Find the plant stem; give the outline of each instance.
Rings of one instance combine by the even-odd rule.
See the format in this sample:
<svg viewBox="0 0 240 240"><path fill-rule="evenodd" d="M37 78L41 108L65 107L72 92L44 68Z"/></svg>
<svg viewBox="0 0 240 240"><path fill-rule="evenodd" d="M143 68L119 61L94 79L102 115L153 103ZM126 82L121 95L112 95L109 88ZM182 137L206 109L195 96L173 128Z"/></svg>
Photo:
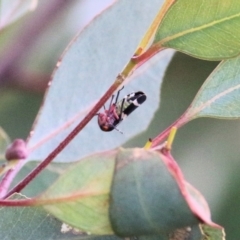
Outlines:
<svg viewBox="0 0 240 240"><path fill-rule="evenodd" d="M156 45L152 45L151 47L142 54L138 56L134 56L132 59L137 65L138 63L138 67L142 65L144 63L149 59L161 51L165 49L164 47L160 48L160 47Z"/></svg>
<svg viewBox="0 0 240 240"><path fill-rule="evenodd" d="M168 137L168 136L170 132L173 127L176 127L177 129L181 127L185 124L190 121L190 119L186 117L186 112L181 116L173 123L157 136L153 139L152 140L151 148L153 148L159 145L163 142L166 137Z"/></svg>
<svg viewBox="0 0 240 240"><path fill-rule="evenodd" d="M15 169L8 170L2 179L0 183L0 199L2 199L5 195L7 192L12 182L16 175L23 166L24 164L25 166L25 161L23 160L24 161L19 161L17 165L13 168Z"/></svg>
<svg viewBox="0 0 240 240"><path fill-rule="evenodd" d="M21 191L24 187L42 171L59 153L68 145L71 141L87 124L96 114L109 98L113 93L120 85L124 80L121 76L120 74L117 79L104 95L92 109L86 116L72 131L46 158L44 161L43 161L31 172L20 182L3 197L6 198L13 194L13 193Z"/></svg>
<svg viewBox="0 0 240 240"><path fill-rule="evenodd" d="M0 185L0 198L2 198L4 196L8 189L10 185L12 179L10 178L12 177L10 177L13 170L12 169L8 171L7 172L2 179Z"/></svg>

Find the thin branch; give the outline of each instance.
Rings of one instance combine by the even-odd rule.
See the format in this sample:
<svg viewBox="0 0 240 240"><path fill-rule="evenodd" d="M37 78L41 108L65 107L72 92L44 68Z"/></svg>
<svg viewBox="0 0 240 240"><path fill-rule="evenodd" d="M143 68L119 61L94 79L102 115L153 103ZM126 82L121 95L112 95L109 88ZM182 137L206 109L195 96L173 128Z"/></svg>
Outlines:
<svg viewBox="0 0 240 240"><path fill-rule="evenodd" d="M31 181L53 160L72 140L87 124L96 114L105 103L119 86L121 85L124 80L124 79L120 74L117 79L104 95L92 109L87 115L72 131L52 152L48 155L46 159L42 162L31 172L20 182L11 190L4 196L4 199L16 192L19 192Z"/></svg>
<svg viewBox="0 0 240 240"><path fill-rule="evenodd" d="M157 46L158 45L154 45L152 46L147 50L140 55L137 55L132 57L132 61L136 63L137 65L137 67L139 67L143 64L148 60L161 51L163 51L165 48Z"/></svg>
<svg viewBox="0 0 240 240"><path fill-rule="evenodd" d="M13 170L12 169L10 170L6 173L1 181L0 186L0 198L2 198L8 190L9 186L11 181L9 181L9 177L11 174L11 173Z"/></svg>
<svg viewBox="0 0 240 240"><path fill-rule="evenodd" d="M2 180L1 179L0 188L0 199L2 199L6 194L9 189L10 186L12 182L16 175L26 162L24 161L19 161L17 165L12 169L8 171L7 172L4 176Z"/></svg>
<svg viewBox="0 0 240 240"><path fill-rule="evenodd" d="M0 200L0 206L11 207L16 207L31 206L37 205L35 199L16 199L12 200Z"/></svg>
<svg viewBox="0 0 240 240"><path fill-rule="evenodd" d="M153 139L152 138L151 148L153 148L161 144L162 144L162 143L168 136L170 132L173 127L176 127L177 129L181 127L191 119L187 118L186 117L186 112L181 116L173 123L157 136Z"/></svg>

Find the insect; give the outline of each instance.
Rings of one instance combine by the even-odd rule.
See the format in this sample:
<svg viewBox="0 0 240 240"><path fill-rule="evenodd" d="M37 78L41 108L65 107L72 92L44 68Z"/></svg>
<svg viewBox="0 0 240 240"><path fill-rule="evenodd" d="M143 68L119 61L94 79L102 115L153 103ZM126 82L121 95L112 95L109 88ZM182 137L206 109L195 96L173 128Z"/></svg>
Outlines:
<svg viewBox="0 0 240 240"><path fill-rule="evenodd" d="M119 96L120 92L123 88L118 91L115 101L115 103L112 103L114 98L114 94L111 99L109 109L106 109L104 105L104 113L98 113L98 124L101 130L104 131L108 132L113 130L114 129L122 133L122 132L115 127L122 121L130 114L139 106L145 101L147 97L144 93L140 91L131 93L125 96L122 100L118 101Z"/></svg>

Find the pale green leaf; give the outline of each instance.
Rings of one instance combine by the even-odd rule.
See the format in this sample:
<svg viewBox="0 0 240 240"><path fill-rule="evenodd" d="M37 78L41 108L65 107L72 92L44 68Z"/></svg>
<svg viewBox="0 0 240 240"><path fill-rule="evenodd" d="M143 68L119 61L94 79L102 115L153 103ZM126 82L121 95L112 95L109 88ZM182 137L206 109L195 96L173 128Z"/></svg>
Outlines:
<svg viewBox="0 0 240 240"><path fill-rule="evenodd" d="M222 118L235 119L240 117L240 67L240 57L239 57L224 61L218 65L218 66L212 73L205 82L200 89L194 100L187 111L185 116L189 119L200 117L211 117Z"/></svg>
<svg viewBox="0 0 240 240"><path fill-rule="evenodd" d="M41 207L1 207L0 210L1 217L0 220L0 239L9 240L17 239L18 240L34 239L49 240L73 239L77 236L71 232L65 233L65 234L61 232L62 222L61 222L49 214ZM15 194L12 199L20 199L18 198L24 199L24 196Z"/></svg>
<svg viewBox="0 0 240 240"><path fill-rule="evenodd" d="M52 137L30 155L29 159L40 160L46 157L64 138L89 111L106 91L132 56L138 44L159 10L162 4L163 0L154 0L150 2L143 0L118 0L109 8L91 22L75 39L66 51L54 74L52 82L37 120L33 135L29 142L29 149L33 148L40 142L50 136ZM105 133L99 129L96 116L91 121L77 137L73 140L69 146L65 149L56 157L56 161L73 161L78 160L82 157L95 152L118 147L131 137L146 129L159 105L160 87L163 78L164 72L172 56L173 51L167 51L158 55L132 75L130 81L125 87L121 93L120 99L130 93L136 91L143 91L147 96L147 100L125 120L118 126L124 134L114 131ZM61 130L57 135L53 135L57 130ZM108 107L109 103L105 105Z"/></svg>
<svg viewBox="0 0 240 240"><path fill-rule="evenodd" d="M58 220L45 211L42 207L35 207L0 207L0 212L1 216L0 221L0 239L9 240L27 240L25 239L34 240L97 240L119 240L121 239L114 235L108 236L99 236L89 235L71 227L64 223ZM26 196L16 194L10 199L24 199Z"/></svg>
<svg viewBox="0 0 240 240"><path fill-rule="evenodd" d="M42 171L40 175L39 175L24 188L21 192L23 194L29 197L33 197L38 195L44 191L52 185L53 183L70 165L69 163L51 163ZM12 187L16 185L20 181L30 172L35 168L37 167L37 166L40 162L35 161L33 162L27 162L21 169L17 175L14 179L12 185Z"/></svg>
<svg viewBox="0 0 240 240"><path fill-rule="evenodd" d="M196 0L192 1L186 0L177 0L169 9L159 26L153 43L156 44L160 47L173 48L175 49L196 57L211 60L219 60L237 56L240 52L240 27L239 29L240 21L240 2L237 0Z"/></svg>
<svg viewBox="0 0 240 240"><path fill-rule="evenodd" d="M115 163L114 157L116 153L113 153L93 155L84 159L77 163L71 165L71 167L64 173L60 177L45 193L40 196L39 200L51 200L51 204L46 203L45 208L55 216L70 225L76 227L85 232L93 234L113 234L108 214L109 208L109 195Z"/></svg>

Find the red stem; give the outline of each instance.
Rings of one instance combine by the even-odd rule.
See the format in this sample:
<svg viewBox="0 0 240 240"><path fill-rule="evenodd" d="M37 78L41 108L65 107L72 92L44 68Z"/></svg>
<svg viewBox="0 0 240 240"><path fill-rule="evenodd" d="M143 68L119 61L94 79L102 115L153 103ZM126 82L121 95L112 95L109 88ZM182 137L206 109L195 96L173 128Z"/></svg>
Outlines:
<svg viewBox="0 0 240 240"><path fill-rule="evenodd" d="M152 138L152 143L151 148L153 148L161 144L164 140L169 134L171 130L171 128L175 126L175 127L179 128L189 121L190 120L186 118L185 115L186 112L181 116L173 123L162 132L156 137L153 140Z"/></svg>
<svg viewBox="0 0 240 240"><path fill-rule="evenodd" d="M1 181L0 186L0 198L2 198L4 196L8 189L11 183L12 182L8 180L11 179L8 177L12 175L11 174L13 170L12 168L11 170L10 170L6 173Z"/></svg>
<svg viewBox="0 0 240 240"><path fill-rule="evenodd" d="M108 90L104 95L93 108L87 115L72 131L52 152L48 155L46 159L42 162L31 172L21 181L12 189L4 196L4 199L16 192L19 192L31 181L52 161L72 140L87 124L95 115L109 98L118 87L121 83L118 84L114 83Z"/></svg>
<svg viewBox="0 0 240 240"><path fill-rule="evenodd" d="M4 197L8 190L12 182L16 175L23 166L25 163L24 159L23 161L19 161L17 165L17 166L13 167L15 168L8 171L7 172L4 176L0 183L0 199L2 199Z"/></svg>
<svg viewBox="0 0 240 240"><path fill-rule="evenodd" d="M133 60L136 64L137 62L137 67L141 66L143 64L149 59L153 57L155 55L161 51L165 49L165 48L160 47L156 45L154 45L152 46L143 53L140 55L132 57L132 62Z"/></svg>
<svg viewBox="0 0 240 240"><path fill-rule="evenodd" d="M17 199L13 200L0 200L0 206L13 207L31 206L36 205L36 200L34 199Z"/></svg>

